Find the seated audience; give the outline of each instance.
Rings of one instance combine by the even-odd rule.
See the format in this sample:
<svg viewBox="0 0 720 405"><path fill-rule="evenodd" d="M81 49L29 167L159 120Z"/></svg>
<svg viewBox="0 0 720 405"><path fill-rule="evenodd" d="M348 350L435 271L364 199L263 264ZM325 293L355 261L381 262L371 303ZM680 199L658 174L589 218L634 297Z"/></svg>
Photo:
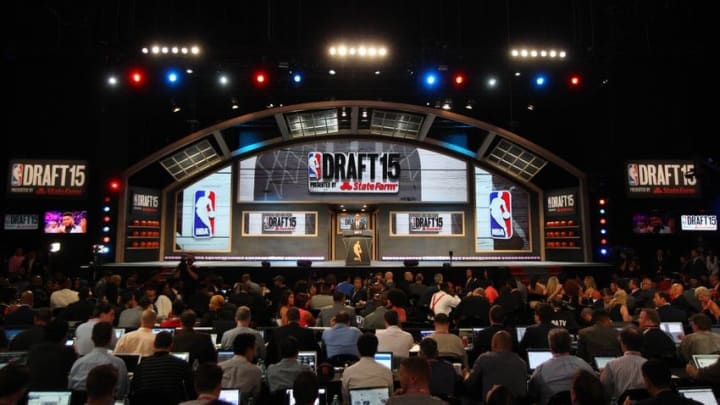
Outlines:
<svg viewBox="0 0 720 405"><path fill-rule="evenodd" d="M144 395L152 394L153 397L169 399L176 403L186 400L194 394L188 391L192 388L192 373L189 363L170 354L173 349L173 335L164 331L156 334L154 345L155 353L151 356L143 358L135 371L131 386L131 391L133 395L140 393Z"/></svg>
<svg viewBox="0 0 720 405"><path fill-rule="evenodd" d="M586 370L579 370L573 378L571 388L570 390L572 405L607 405L608 402L604 393L602 384L595 373L589 372Z"/></svg>
<svg viewBox="0 0 720 405"><path fill-rule="evenodd" d="M414 344L414 340L411 334L402 330L399 326L399 321L398 312L391 310L386 312L384 316L386 329L377 330L375 334L378 340L378 351L389 351L393 352L393 361L397 360L398 364L404 358L409 357L409 351Z"/></svg>
<svg viewBox="0 0 720 405"><path fill-rule="evenodd" d="M374 356L377 351L378 343L377 337L373 334L369 333L365 333L358 338L357 343L357 349L360 355L360 360L345 369L342 375L342 392L345 403L349 403L349 390L358 388L381 387L387 386L389 391L393 389L393 380L392 371L374 360Z"/></svg>
<svg viewBox="0 0 720 405"><path fill-rule="evenodd" d="M92 337L95 347L92 351L76 360L71 369L69 376L69 388L78 391L85 391L87 378L90 371L97 366L106 364L110 364L118 370L118 382L115 390L116 398L123 398L127 395L128 389L128 376L126 366L123 360L109 353L109 345L111 341L111 336L114 335L112 325L106 322L99 322L94 325L92 331Z"/></svg>
<svg viewBox="0 0 720 405"><path fill-rule="evenodd" d="M131 353L135 354L139 354L144 357L153 355L154 351L155 337L152 330L156 321L156 313L149 309L142 312L141 320L141 327L137 330L124 334L118 341L115 347L114 353L127 354Z"/></svg>
<svg viewBox="0 0 720 405"><path fill-rule="evenodd" d="M106 405L114 403L114 390L119 378L118 370L110 364L95 366L88 375L86 384L87 390L87 400L86 405Z"/></svg>
<svg viewBox="0 0 720 405"><path fill-rule="evenodd" d="M257 398L260 393L262 385L262 374L260 368L252 363L256 350L256 335L249 333L243 333L236 336L233 345L234 357L218 364L223 369L222 387L228 389L239 389L244 399L251 396Z"/></svg>
<svg viewBox="0 0 720 405"><path fill-rule="evenodd" d="M317 375L313 372L306 371L299 374L296 378L293 384L293 394L296 405L314 405L318 397L319 385Z"/></svg>
<svg viewBox="0 0 720 405"><path fill-rule="evenodd" d="M609 315L605 309L596 309L593 313L593 321L594 325L580 330L578 334L578 339L577 356L585 360L586 362L591 363L596 356L616 356L620 355L620 347L618 341L618 332L612 325Z"/></svg>
<svg viewBox="0 0 720 405"><path fill-rule="evenodd" d="M194 331L194 326L197 321L197 316L193 310L189 309L182 312L180 319L182 324L182 329L176 333L173 339L173 347L176 352L187 352L190 354L189 359L189 364L194 364L196 360L201 364L208 362L216 362L217 356L214 343L209 334Z"/></svg>
<svg viewBox="0 0 720 405"><path fill-rule="evenodd" d="M270 365L267 370L267 382L271 393L291 388L294 381L298 374L304 371L311 371L307 365L302 364L297 361L298 351L298 345L297 341L293 336L288 336L281 345L280 350L282 359L278 363Z"/></svg>
<svg viewBox="0 0 720 405"><path fill-rule="evenodd" d="M680 344L679 351L682 360L687 362L692 360L692 355L697 354L707 354L720 353L720 334L711 331L712 321L703 313L694 314L690 319L690 323L693 333L683 337Z"/></svg>
<svg viewBox="0 0 720 405"><path fill-rule="evenodd" d="M198 367L194 374L194 385L197 395L197 399L183 402L179 405L205 405L218 399L222 386L223 371L218 365L210 363L205 363L198 366Z"/></svg>
<svg viewBox="0 0 720 405"><path fill-rule="evenodd" d="M447 315L441 313L436 315L434 318L434 332L427 337L434 339L438 344L438 348L439 356L444 357L453 357L463 364L463 367L468 368L468 363L467 354L465 350L464 345L460 337L449 332L449 319Z"/></svg>
<svg viewBox="0 0 720 405"><path fill-rule="evenodd" d="M20 400L24 397L29 386L31 377L27 366L11 363L0 369L0 404L14 405L20 403Z"/></svg>
<svg viewBox="0 0 720 405"><path fill-rule="evenodd" d="M43 391L64 390L68 388L68 376L77 356L72 347L64 346L68 330L68 324L64 319L56 318L44 327L44 341L35 345L29 350L27 363L31 376L30 389Z"/></svg>
<svg viewBox="0 0 720 405"><path fill-rule="evenodd" d="M472 370L468 376L467 381L469 390L474 391L482 389L478 394L483 399L494 385L503 385L509 389L514 398L524 398L527 393L526 373L527 365L512 349L512 337L507 331L501 330L494 335L492 341L492 351L480 355L475 361Z"/></svg>
<svg viewBox="0 0 720 405"><path fill-rule="evenodd" d="M635 389L644 388L644 383L642 376L641 367L647 360L641 356L641 351L643 343L643 335L636 327L627 327L620 334L620 343L623 354L623 356L610 361L601 372L600 379L605 390L606 396L614 402L617 401L622 393L630 389Z"/></svg>
<svg viewBox="0 0 720 405"><path fill-rule="evenodd" d="M631 402L635 405L664 405L668 404L681 405L699 405L699 402L686 398L678 393L672 388L671 373L670 369L667 364L662 361L655 359L650 359L642 365L642 373L645 383L645 387L652 398ZM629 399L626 404L630 403Z"/></svg>
<svg viewBox="0 0 720 405"><path fill-rule="evenodd" d="M357 345L358 340L362 333L358 328L350 326L350 317L348 313L341 311L335 317L335 325L330 329L324 330L322 334L322 340L326 353L328 359L338 355L352 355L360 357Z"/></svg>
<svg viewBox="0 0 720 405"><path fill-rule="evenodd" d="M288 320L287 325L274 329L266 350L267 351L266 364L272 364L278 362L282 357L281 352L281 348L284 341L291 337L295 338L298 349L302 351L314 351L320 354L322 353L312 330L305 328L300 325L300 321L301 313L297 307L290 307L286 314Z"/></svg>
<svg viewBox="0 0 720 405"><path fill-rule="evenodd" d="M421 357L414 356L403 360L400 366L399 373L399 380L401 388L394 393L396 394L389 398L385 405L416 405L420 404L427 405L442 405L447 403L436 397L431 396L429 386L430 372L430 368L427 361Z"/></svg>
<svg viewBox="0 0 720 405"><path fill-rule="evenodd" d="M251 311L249 307L245 306L240 306L235 313L236 327L226 331L222 334L221 345L223 350L229 350L233 349L235 337L241 334L253 334L255 337L255 342L256 346L255 355L259 358L265 358L265 343L262 333L250 327L251 321Z"/></svg>
<svg viewBox="0 0 720 405"><path fill-rule="evenodd" d="M433 339L429 338L425 338L419 343L420 349L419 356L427 360L430 367L431 377L429 383L430 394L437 396L447 398L455 396L456 386L460 379L460 375L456 371L452 364L444 360L438 358L437 342Z"/></svg>

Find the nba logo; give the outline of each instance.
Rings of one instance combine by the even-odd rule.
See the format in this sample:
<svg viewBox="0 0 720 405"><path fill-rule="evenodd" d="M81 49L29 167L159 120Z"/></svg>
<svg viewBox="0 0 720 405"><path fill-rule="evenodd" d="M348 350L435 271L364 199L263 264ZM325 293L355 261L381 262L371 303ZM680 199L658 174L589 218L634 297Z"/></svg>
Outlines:
<svg viewBox="0 0 720 405"><path fill-rule="evenodd" d="M494 239L511 239L513 235L512 224L512 216L511 193L508 191L492 191L489 195L490 224L491 236Z"/></svg>
<svg viewBox="0 0 720 405"><path fill-rule="evenodd" d="M195 193L195 211L193 229L193 237L198 238L210 238L214 236L215 232L215 222L216 196L214 191L204 190L197 190Z"/></svg>
<svg viewBox="0 0 720 405"><path fill-rule="evenodd" d="M638 164L632 163L631 163L627 165L628 179L628 185L631 186L638 186L640 185L638 172Z"/></svg>
<svg viewBox="0 0 720 405"><path fill-rule="evenodd" d="M308 175L309 179L321 180L322 176L321 159L321 153L315 152L310 152L308 156Z"/></svg>
<svg viewBox="0 0 720 405"><path fill-rule="evenodd" d="M24 169L24 165L20 163L14 163L13 165L12 163L11 178L11 186L22 186L23 173Z"/></svg>

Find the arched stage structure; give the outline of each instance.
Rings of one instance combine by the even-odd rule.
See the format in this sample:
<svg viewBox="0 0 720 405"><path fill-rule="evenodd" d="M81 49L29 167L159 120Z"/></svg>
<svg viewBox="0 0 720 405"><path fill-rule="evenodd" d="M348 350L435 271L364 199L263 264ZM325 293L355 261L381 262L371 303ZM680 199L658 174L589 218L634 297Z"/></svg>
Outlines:
<svg viewBox="0 0 720 405"><path fill-rule="evenodd" d="M312 267L397 267L416 262L420 266L440 266L448 261L463 262L462 266L592 266L586 174L551 152L510 131L453 112L407 104L361 100L315 102L272 108L236 117L191 134L140 161L125 172L123 194L120 203L115 266L151 265L175 262L185 253L192 253L203 266L262 267L262 261L280 268L312 263Z"/></svg>

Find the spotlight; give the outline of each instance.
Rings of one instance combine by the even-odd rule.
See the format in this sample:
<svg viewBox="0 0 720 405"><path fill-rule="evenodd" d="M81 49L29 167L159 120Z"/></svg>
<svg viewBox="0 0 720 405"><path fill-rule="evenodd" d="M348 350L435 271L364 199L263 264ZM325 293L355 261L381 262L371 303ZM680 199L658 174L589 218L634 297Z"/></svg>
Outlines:
<svg viewBox="0 0 720 405"><path fill-rule="evenodd" d="M328 72L329 75L336 75L336 71L334 69L330 69Z"/></svg>
<svg viewBox="0 0 720 405"><path fill-rule="evenodd" d="M225 86L229 83L229 79L226 75L222 74L224 75L220 75L218 79L220 85Z"/></svg>
<svg viewBox="0 0 720 405"><path fill-rule="evenodd" d="M174 54L176 54L180 51L179 50L177 46L175 46L171 48L171 52Z"/></svg>
<svg viewBox="0 0 720 405"><path fill-rule="evenodd" d="M444 110L451 110L452 108L452 104L451 100L445 100L441 108Z"/></svg>
<svg viewBox="0 0 720 405"><path fill-rule="evenodd" d="M160 47L156 45L154 46L152 46L151 50L153 54L159 54L160 52Z"/></svg>
<svg viewBox="0 0 720 405"><path fill-rule="evenodd" d="M147 54L149 53L149 49L147 47L143 47L141 51L142 51L143 54Z"/></svg>
<svg viewBox="0 0 720 405"><path fill-rule="evenodd" d="M543 75L537 75L535 78L535 85L538 87L543 87L546 83L546 77Z"/></svg>
<svg viewBox="0 0 720 405"><path fill-rule="evenodd" d="M487 81L487 87L490 88L495 88L497 84L497 79L494 77L490 77Z"/></svg>
<svg viewBox="0 0 720 405"><path fill-rule="evenodd" d="M49 246L49 252L52 253L56 253L60 251L61 249L61 243L59 242L51 242Z"/></svg>
<svg viewBox="0 0 720 405"><path fill-rule="evenodd" d="M166 74L166 80L168 84L172 86L177 84L178 83L180 78L180 73L179 75L178 71L173 69L174 70L169 70Z"/></svg>
<svg viewBox="0 0 720 405"><path fill-rule="evenodd" d="M171 100L171 110L173 113L177 113L181 111L181 107L173 100Z"/></svg>
<svg viewBox="0 0 720 405"><path fill-rule="evenodd" d="M129 76L130 80L130 83L135 86L139 86L143 84L144 80L144 74L141 70L137 69L132 69Z"/></svg>
<svg viewBox="0 0 720 405"><path fill-rule="evenodd" d="M376 70L374 73L376 76L381 74L381 71L380 70Z"/></svg>
<svg viewBox="0 0 720 405"><path fill-rule="evenodd" d="M108 232L110 231L110 227L108 226L104 226L102 229L103 232Z"/></svg>
<svg viewBox="0 0 720 405"><path fill-rule="evenodd" d="M465 82L465 78L464 75L460 74L456 74L454 78L454 81L457 86L461 85Z"/></svg>
<svg viewBox="0 0 720 405"><path fill-rule="evenodd" d="M188 53L188 49L187 47L183 47L180 49L181 53L181 54L186 55Z"/></svg>
<svg viewBox="0 0 720 405"><path fill-rule="evenodd" d="M161 53L166 54L167 54L169 50L167 46L163 46L161 49Z"/></svg>
<svg viewBox="0 0 720 405"><path fill-rule="evenodd" d="M292 78L294 83L298 84L302 82L303 79L302 74L298 73L295 73Z"/></svg>
<svg viewBox="0 0 720 405"><path fill-rule="evenodd" d="M231 101L231 109L234 110L239 109L239 105L237 101L237 99L233 98Z"/></svg>
<svg viewBox="0 0 720 405"><path fill-rule="evenodd" d="M581 79L579 75L572 75L569 80L571 87L579 87L581 83Z"/></svg>
<svg viewBox="0 0 720 405"><path fill-rule="evenodd" d="M108 85L113 86L113 87L117 85L118 81L117 77L113 75L111 76L109 76L107 80Z"/></svg>
<svg viewBox="0 0 720 405"><path fill-rule="evenodd" d="M196 55L198 55L200 52L200 48L197 46L192 46L190 49L191 54Z"/></svg>
<svg viewBox="0 0 720 405"><path fill-rule="evenodd" d="M428 73L427 75L426 73L424 80L425 84L429 87L431 87L435 86L437 82L437 78L436 74L432 73Z"/></svg>
<svg viewBox="0 0 720 405"><path fill-rule="evenodd" d="M259 71L261 72L256 72L254 76L254 80L256 84L257 85L261 86L265 84L267 80L267 76L265 72Z"/></svg>

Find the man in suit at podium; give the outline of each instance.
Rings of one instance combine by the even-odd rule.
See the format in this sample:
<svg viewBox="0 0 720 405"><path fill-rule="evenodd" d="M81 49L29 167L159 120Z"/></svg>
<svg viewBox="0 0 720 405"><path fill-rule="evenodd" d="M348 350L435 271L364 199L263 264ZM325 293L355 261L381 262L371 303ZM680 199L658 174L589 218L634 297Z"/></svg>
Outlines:
<svg viewBox="0 0 720 405"><path fill-rule="evenodd" d="M358 213L356 213L351 223L351 230L364 230L368 229L367 218L366 218L362 216Z"/></svg>

